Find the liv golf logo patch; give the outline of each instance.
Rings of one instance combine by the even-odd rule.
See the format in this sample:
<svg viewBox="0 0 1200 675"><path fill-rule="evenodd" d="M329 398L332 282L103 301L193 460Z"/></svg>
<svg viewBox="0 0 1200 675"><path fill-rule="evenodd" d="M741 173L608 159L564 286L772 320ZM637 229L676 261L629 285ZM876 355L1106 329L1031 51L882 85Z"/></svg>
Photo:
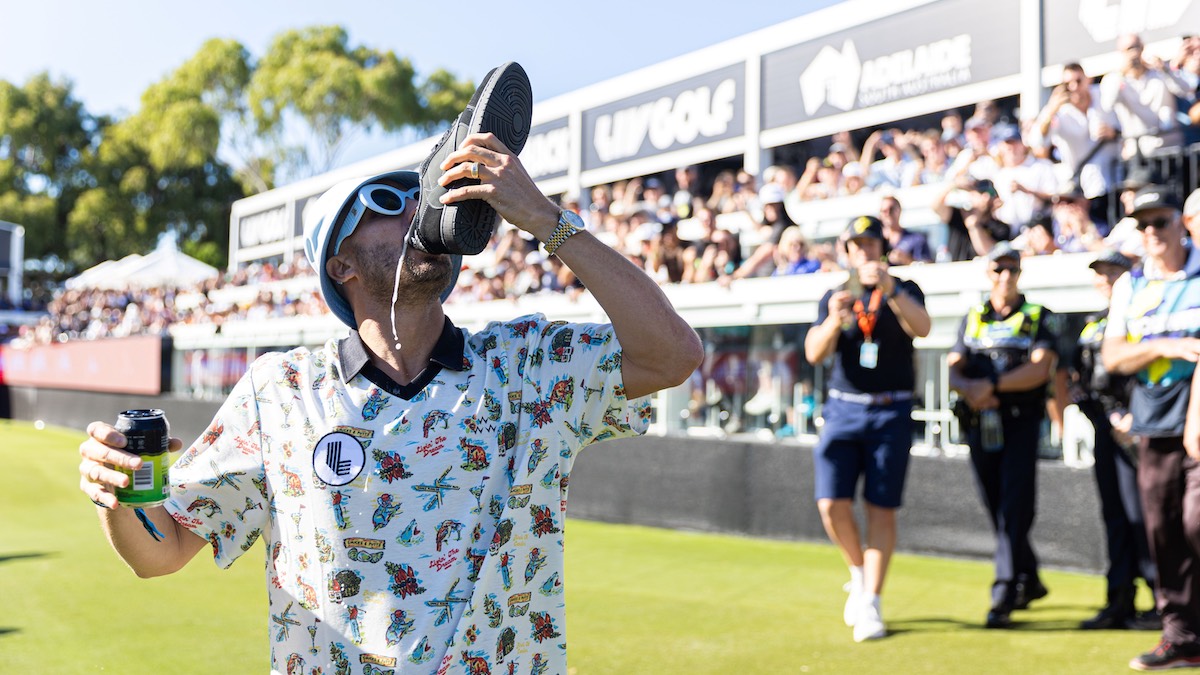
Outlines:
<svg viewBox="0 0 1200 675"><path fill-rule="evenodd" d="M314 470L318 478L328 485L335 486L346 485L355 479L361 472L365 462L365 450L359 441L351 435L341 432L333 432L322 437L315 447L313 456Z"/></svg>

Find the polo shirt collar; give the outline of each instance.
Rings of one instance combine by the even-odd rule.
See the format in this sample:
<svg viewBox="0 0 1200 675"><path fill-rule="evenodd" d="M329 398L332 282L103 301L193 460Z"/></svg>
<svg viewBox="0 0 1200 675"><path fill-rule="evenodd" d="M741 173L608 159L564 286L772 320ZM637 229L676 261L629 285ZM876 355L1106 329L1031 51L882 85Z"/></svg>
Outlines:
<svg viewBox="0 0 1200 675"><path fill-rule="evenodd" d="M456 371L464 371L470 366L464 354L465 340L462 332L451 321L449 317L445 317L443 327L430 355L430 363ZM370 363L369 352L358 331L352 329L349 336L340 340L338 349L340 365L344 380L348 381L362 372L364 367Z"/></svg>

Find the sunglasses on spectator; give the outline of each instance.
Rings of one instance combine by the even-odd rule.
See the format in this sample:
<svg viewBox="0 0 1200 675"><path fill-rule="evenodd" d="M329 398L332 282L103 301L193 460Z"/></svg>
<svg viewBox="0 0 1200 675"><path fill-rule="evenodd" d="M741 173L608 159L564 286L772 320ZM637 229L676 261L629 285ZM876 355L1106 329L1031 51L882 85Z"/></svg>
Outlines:
<svg viewBox="0 0 1200 675"><path fill-rule="evenodd" d="M1155 218L1143 220L1138 220L1136 226L1136 230L1143 231L1151 227L1158 229L1166 229L1173 225L1175 219L1171 217L1160 216Z"/></svg>
<svg viewBox="0 0 1200 675"><path fill-rule="evenodd" d="M995 275L999 276L1006 272L1010 273L1012 275L1019 275L1021 272L1021 268L1014 265L998 265L992 267L991 270Z"/></svg>
<svg viewBox="0 0 1200 675"><path fill-rule="evenodd" d="M343 241L353 233L365 214L369 210L381 215L394 216L402 214L405 209L408 200L416 198L420 187L414 187L406 192L390 185L373 183L362 187L345 218L332 248L332 256L337 254Z"/></svg>

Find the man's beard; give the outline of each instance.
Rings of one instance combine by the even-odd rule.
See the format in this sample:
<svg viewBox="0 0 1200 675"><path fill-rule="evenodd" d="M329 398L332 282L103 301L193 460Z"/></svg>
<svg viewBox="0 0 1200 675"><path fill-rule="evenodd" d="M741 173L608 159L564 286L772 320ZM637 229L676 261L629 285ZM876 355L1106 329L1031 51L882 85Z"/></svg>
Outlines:
<svg viewBox="0 0 1200 675"><path fill-rule="evenodd" d="M396 293L397 303L401 305L423 304L432 298L438 300L450 282L452 273L450 256L406 256L400 274L398 291L396 287L396 264L403 250L402 246L396 246L367 252L356 247L352 252L361 275L364 288L371 299L386 307L392 304L393 293Z"/></svg>

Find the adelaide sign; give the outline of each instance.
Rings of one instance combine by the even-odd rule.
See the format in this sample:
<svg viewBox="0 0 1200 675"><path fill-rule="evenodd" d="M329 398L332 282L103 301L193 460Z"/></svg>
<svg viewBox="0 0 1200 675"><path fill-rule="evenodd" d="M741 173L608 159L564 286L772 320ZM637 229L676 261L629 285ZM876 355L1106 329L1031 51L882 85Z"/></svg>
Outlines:
<svg viewBox="0 0 1200 675"><path fill-rule="evenodd" d="M1019 73L1019 50L1018 0L946 0L908 10L882 19L764 55L762 62L763 93L762 116L764 130L880 105Z"/></svg>

